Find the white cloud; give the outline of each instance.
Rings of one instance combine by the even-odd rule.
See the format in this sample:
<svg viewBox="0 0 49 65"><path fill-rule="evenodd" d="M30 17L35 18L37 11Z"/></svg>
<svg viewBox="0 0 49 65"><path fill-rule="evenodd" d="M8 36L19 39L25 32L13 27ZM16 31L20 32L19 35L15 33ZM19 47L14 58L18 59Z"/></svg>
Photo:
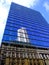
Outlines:
<svg viewBox="0 0 49 65"><path fill-rule="evenodd" d="M0 44L1 46L1 42L4 30L5 27L8 14L8 8L9 10L8 6L6 9L6 4L4 0L0 0Z"/></svg>
<svg viewBox="0 0 49 65"><path fill-rule="evenodd" d="M14 2L24 6L30 7L32 4L32 6L36 5L36 3L40 0L0 0L1 3L5 5L3 6L7 5L6 6L11 4L11 2Z"/></svg>
<svg viewBox="0 0 49 65"><path fill-rule="evenodd" d="M35 6L33 5L37 5L35 4L40 0L0 0L1 3L5 5L5 2L7 4L11 4L11 2L14 2L25 6L30 7L30 5Z"/></svg>
<svg viewBox="0 0 49 65"><path fill-rule="evenodd" d="M2 8L0 5L0 45L1 43L2 37L4 30L6 22L7 16L7 11L5 7L4 9L2 5Z"/></svg>
<svg viewBox="0 0 49 65"><path fill-rule="evenodd" d="M0 44L1 46L1 41L2 39L5 26L3 22L0 22Z"/></svg>
<svg viewBox="0 0 49 65"><path fill-rule="evenodd" d="M44 6L47 12L48 10L49 12L49 3L47 1L46 3L45 1Z"/></svg>
<svg viewBox="0 0 49 65"><path fill-rule="evenodd" d="M8 4L11 4L12 0L6 0L7 5Z"/></svg>
<svg viewBox="0 0 49 65"><path fill-rule="evenodd" d="M12 1L21 5L29 7L32 6L36 5L36 3L40 0L12 0Z"/></svg>
<svg viewBox="0 0 49 65"><path fill-rule="evenodd" d="M6 18L7 18L7 9L5 7L1 7L0 5L0 22L5 22Z"/></svg>

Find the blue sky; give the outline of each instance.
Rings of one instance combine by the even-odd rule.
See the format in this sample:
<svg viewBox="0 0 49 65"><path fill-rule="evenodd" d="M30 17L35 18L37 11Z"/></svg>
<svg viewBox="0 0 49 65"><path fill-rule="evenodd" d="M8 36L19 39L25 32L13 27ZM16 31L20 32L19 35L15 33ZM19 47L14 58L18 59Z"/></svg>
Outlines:
<svg viewBox="0 0 49 65"><path fill-rule="evenodd" d="M43 15L49 25L49 0L0 0L0 45L1 43L1 42L3 35L6 23L8 15L9 10L10 8L11 2L14 2L19 4L30 8L38 11L41 12L42 16Z"/></svg>

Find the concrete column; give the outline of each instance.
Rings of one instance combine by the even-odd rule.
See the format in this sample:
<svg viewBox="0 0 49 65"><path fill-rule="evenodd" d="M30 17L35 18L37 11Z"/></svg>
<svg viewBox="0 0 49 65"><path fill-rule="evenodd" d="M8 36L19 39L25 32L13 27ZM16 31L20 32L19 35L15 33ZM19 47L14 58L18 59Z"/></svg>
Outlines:
<svg viewBox="0 0 49 65"><path fill-rule="evenodd" d="M49 59L47 59L45 60L46 64L47 65L49 65Z"/></svg>
<svg viewBox="0 0 49 65"><path fill-rule="evenodd" d="M24 61L24 65L29 65L29 59L25 58Z"/></svg>
<svg viewBox="0 0 49 65"><path fill-rule="evenodd" d="M22 65L22 62L21 57L18 62L19 62L19 65Z"/></svg>
<svg viewBox="0 0 49 65"><path fill-rule="evenodd" d="M43 59L39 59L39 61L40 65L44 65L44 63Z"/></svg>
<svg viewBox="0 0 49 65"><path fill-rule="evenodd" d="M5 65L9 65L10 62L8 57L7 59L6 57L5 61Z"/></svg>
<svg viewBox="0 0 49 65"><path fill-rule="evenodd" d="M32 58L31 61L32 65L34 65L34 62Z"/></svg>
<svg viewBox="0 0 49 65"><path fill-rule="evenodd" d="M12 61L13 62L11 57L10 60L10 65L12 65Z"/></svg>
<svg viewBox="0 0 49 65"><path fill-rule="evenodd" d="M35 61L34 61L36 65L38 65L36 58Z"/></svg>
<svg viewBox="0 0 49 65"><path fill-rule="evenodd" d="M18 65L16 57L14 61L16 63L13 65Z"/></svg>

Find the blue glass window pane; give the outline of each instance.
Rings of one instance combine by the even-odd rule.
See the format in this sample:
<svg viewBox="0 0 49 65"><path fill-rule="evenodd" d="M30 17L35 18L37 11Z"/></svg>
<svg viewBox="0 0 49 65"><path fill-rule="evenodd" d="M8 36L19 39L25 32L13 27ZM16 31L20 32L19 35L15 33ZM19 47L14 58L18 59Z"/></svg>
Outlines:
<svg viewBox="0 0 49 65"><path fill-rule="evenodd" d="M21 6L17 4L12 3L11 6L9 13L9 16L8 17L6 26L5 31L3 36L3 40L1 41L15 41L16 40L17 42L18 34L18 29L20 29L22 27L26 28L26 29L30 43L31 44L37 46L45 47L49 47L49 25L48 24L42 15L38 12L34 10Z"/></svg>

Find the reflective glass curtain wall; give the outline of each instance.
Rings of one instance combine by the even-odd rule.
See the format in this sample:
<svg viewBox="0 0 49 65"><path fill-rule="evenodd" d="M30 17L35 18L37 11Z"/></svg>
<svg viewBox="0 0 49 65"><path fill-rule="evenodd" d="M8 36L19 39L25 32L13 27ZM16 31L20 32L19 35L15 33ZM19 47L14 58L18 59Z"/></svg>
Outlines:
<svg viewBox="0 0 49 65"><path fill-rule="evenodd" d="M49 26L45 19L44 18L39 12L28 8L14 3L11 3L11 5L8 17L6 26L5 30L2 41L2 42L6 41L5 42L15 41L19 41L17 40L18 36L17 34L18 32L17 33L18 29L21 29L23 26L26 30L28 35L29 41L31 44L36 46L43 47L49 47Z"/></svg>

